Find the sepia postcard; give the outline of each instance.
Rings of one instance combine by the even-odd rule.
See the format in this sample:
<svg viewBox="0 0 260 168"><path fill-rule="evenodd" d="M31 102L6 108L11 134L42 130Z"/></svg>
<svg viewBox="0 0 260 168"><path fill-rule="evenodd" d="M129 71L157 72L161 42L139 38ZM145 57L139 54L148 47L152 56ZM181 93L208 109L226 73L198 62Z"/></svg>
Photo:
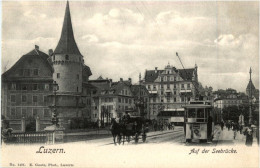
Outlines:
<svg viewBox="0 0 260 168"><path fill-rule="evenodd" d="M95 167L159 167L259 167L259 1L91 1L10 1L1 2L1 129L1 168L47 168L70 167L78 168Z"/></svg>

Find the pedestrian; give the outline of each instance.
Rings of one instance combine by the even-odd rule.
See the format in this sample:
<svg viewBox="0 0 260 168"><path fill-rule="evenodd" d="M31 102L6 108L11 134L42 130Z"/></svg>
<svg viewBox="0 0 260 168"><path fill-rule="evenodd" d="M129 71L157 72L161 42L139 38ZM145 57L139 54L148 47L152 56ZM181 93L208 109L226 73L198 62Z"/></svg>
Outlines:
<svg viewBox="0 0 260 168"><path fill-rule="evenodd" d="M240 125L240 134L242 134L243 126L244 125Z"/></svg>
<svg viewBox="0 0 260 168"><path fill-rule="evenodd" d="M234 140L236 138L237 130L238 130L237 125L236 123L231 124L234 125L232 127L234 134Z"/></svg>
<svg viewBox="0 0 260 168"><path fill-rule="evenodd" d="M224 122L222 120L221 122L221 130L223 131L224 126Z"/></svg>
<svg viewBox="0 0 260 168"><path fill-rule="evenodd" d="M227 126L229 132L230 129L230 123L228 121Z"/></svg>
<svg viewBox="0 0 260 168"><path fill-rule="evenodd" d="M245 145L248 146L252 146L253 140L253 129L251 127L250 125L248 128L247 127L244 133L245 137L246 135L246 140Z"/></svg>

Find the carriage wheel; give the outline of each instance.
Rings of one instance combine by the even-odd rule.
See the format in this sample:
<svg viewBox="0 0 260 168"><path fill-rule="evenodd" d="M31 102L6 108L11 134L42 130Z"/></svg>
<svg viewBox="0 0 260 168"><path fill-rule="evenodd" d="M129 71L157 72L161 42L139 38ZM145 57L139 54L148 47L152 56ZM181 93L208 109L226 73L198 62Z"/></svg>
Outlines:
<svg viewBox="0 0 260 168"><path fill-rule="evenodd" d="M135 136L135 143L138 143L138 133L136 133Z"/></svg>
<svg viewBox="0 0 260 168"><path fill-rule="evenodd" d="M117 142L120 146L121 142L121 135L117 135Z"/></svg>
<svg viewBox="0 0 260 168"><path fill-rule="evenodd" d="M146 134L143 134L142 137L142 141L145 142L146 140Z"/></svg>

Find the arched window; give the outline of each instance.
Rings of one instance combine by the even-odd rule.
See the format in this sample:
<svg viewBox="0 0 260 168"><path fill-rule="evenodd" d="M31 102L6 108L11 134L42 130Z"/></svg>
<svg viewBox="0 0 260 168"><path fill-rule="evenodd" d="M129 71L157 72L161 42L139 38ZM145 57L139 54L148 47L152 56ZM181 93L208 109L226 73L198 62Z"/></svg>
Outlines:
<svg viewBox="0 0 260 168"><path fill-rule="evenodd" d="M69 60L69 56L67 55L65 55L65 60Z"/></svg>

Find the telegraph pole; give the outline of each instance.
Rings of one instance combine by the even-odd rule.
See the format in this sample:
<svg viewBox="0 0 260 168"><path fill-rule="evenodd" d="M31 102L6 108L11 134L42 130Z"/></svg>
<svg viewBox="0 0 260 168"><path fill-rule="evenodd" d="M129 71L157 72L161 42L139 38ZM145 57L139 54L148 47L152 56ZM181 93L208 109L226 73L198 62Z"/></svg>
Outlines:
<svg viewBox="0 0 260 168"><path fill-rule="evenodd" d="M250 85L249 88L250 86L249 91L249 123L251 126L252 122L252 86L251 75L252 71L250 66L250 72L249 70L250 76L250 82L249 80Z"/></svg>

